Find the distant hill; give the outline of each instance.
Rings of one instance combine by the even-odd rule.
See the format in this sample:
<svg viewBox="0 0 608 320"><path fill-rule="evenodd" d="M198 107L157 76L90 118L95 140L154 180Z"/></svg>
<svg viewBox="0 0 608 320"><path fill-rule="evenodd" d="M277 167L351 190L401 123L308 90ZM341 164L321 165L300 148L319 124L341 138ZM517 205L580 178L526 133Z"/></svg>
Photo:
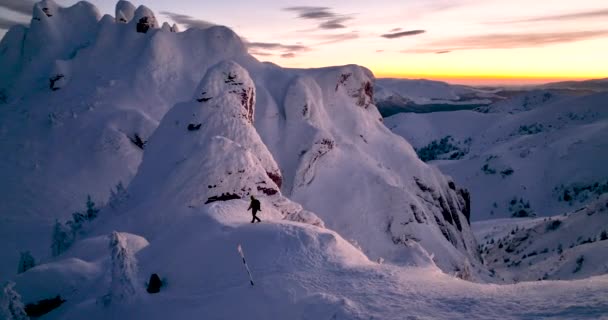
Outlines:
<svg viewBox="0 0 608 320"><path fill-rule="evenodd" d="M583 81L572 81L549 83L538 87L540 88L551 89L576 90L574 91L579 90L597 92L603 92L608 91L608 78L604 78L600 79L596 79Z"/></svg>
<svg viewBox="0 0 608 320"><path fill-rule="evenodd" d="M582 206L608 190L608 140L608 111L606 107L608 92L579 96L557 94L550 90L536 90L522 93L513 97L476 110L469 110L421 114L401 113L385 119L386 125L395 133L402 136L410 142L422 159L438 167L473 192L472 219L477 220L534 214L540 216L547 216Z"/></svg>
<svg viewBox="0 0 608 320"><path fill-rule="evenodd" d="M421 79L400 79L382 78L376 80L375 102L382 115L386 117L403 112L426 113L430 112L445 111L466 110L489 105L504 98L499 93L501 89L493 88L477 88L461 85L452 85L444 82Z"/></svg>

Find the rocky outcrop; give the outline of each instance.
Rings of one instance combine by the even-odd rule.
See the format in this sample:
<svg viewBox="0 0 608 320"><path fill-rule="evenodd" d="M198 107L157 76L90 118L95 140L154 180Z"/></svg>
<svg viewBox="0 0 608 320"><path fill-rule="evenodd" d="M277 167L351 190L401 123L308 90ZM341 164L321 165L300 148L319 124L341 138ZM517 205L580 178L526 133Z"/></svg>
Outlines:
<svg viewBox="0 0 608 320"><path fill-rule="evenodd" d="M228 201L248 198L252 195L264 199L280 212L284 219L309 223L314 225L323 226L323 222L311 212L304 212L302 207L283 197L280 191L282 179L279 168L272 155L265 146L252 123L255 106L254 100L255 86L247 71L235 62L227 61L210 68L197 88L193 99L189 102L178 104L167 113L146 147L146 152L138 173L132 182L129 191L136 197L149 197L151 192L159 197L165 195L170 196L172 200L194 207L218 201ZM248 97L245 102L242 97L243 92L247 93Z"/></svg>
<svg viewBox="0 0 608 320"><path fill-rule="evenodd" d="M195 100L202 103L207 103L211 105L216 104L212 99L217 99L218 95L226 93L232 96L238 103L242 109L232 111L240 111L233 115L247 120L251 124L253 125L255 109L255 86L253 82L250 78L247 71L233 62L226 62L218 66L223 71L208 73L208 75L197 89L196 92Z"/></svg>
<svg viewBox="0 0 608 320"><path fill-rule="evenodd" d="M158 24L154 14L150 9L142 5L142 6L138 7L133 16L133 20L135 23L137 33L147 33L151 29L158 29Z"/></svg>
<svg viewBox="0 0 608 320"><path fill-rule="evenodd" d="M372 81L373 77L370 71L365 69L359 71L365 73L369 73L370 77L361 81L361 77L353 77L353 73L345 71L339 75L335 88L336 92L341 89L346 91L349 96L354 99L355 104L366 109L373 105L373 96L374 90Z"/></svg>

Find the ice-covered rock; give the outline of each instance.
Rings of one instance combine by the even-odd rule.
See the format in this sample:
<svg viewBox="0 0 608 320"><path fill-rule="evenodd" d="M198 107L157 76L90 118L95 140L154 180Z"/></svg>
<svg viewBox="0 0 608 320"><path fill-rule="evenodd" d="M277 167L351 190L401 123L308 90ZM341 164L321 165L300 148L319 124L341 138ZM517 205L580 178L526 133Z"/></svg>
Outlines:
<svg viewBox="0 0 608 320"><path fill-rule="evenodd" d="M121 0L117 2L115 10L115 14L116 22L121 23L128 23L134 18L136 9L134 5L131 2L123 0Z"/></svg>

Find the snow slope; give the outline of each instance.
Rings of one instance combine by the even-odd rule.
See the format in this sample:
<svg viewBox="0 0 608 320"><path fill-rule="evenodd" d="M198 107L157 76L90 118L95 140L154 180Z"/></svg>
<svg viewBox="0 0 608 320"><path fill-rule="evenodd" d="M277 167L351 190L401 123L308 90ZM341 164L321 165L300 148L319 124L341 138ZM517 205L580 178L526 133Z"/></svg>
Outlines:
<svg viewBox="0 0 608 320"><path fill-rule="evenodd" d="M386 124L394 132L406 138L419 152L423 150L426 159L472 192L472 220L532 215L546 216L571 210L586 204L608 191L608 168L604 165L608 160L606 137L608 133L608 113L605 107L608 95L601 93L582 96L569 96L556 94L548 91L532 91L505 101L497 103L481 110L487 112L465 111L425 114L402 114L386 119Z"/></svg>
<svg viewBox="0 0 608 320"><path fill-rule="evenodd" d="M171 183L178 181L201 192L198 199L187 199L195 205L226 192L238 191L217 181L239 177L217 169L258 160L266 177L252 175L247 187L264 194L279 192L291 200L289 213L298 215L292 219L315 219L313 212L329 227L360 246L373 260L382 259L399 264L417 264L430 256L447 273L480 268L477 246L468 223L469 207L468 194L434 168L419 161L409 144L386 129L373 102L373 76L368 69L353 65L309 70L287 69L258 61L249 55L242 40L228 28L219 26L176 32L175 28L159 28L154 14L143 5L136 9L123 0L117 4L117 17L100 16L94 6L84 2L65 9L50 1L36 3L31 29L12 28L2 40L0 66L15 66L0 84L6 98L0 109L0 153L10 155L0 160L2 239L8 246L2 254L1 270L10 275L21 250L29 250L42 261L47 255L52 221L65 221L74 211L83 209L87 194L99 205L107 202L111 189L121 182L126 186L137 175L129 189L134 198L142 194L161 194L173 200L181 199L163 184L151 184L139 171L156 169ZM195 174L199 163L181 164L186 157L213 157L210 167ZM223 164L221 153L241 154ZM152 160L140 164L149 147ZM240 119L226 118L224 112ZM227 139L211 139L215 134Z"/></svg>
<svg viewBox="0 0 608 320"><path fill-rule="evenodd" d="M511 226L501 221L494 221L480 222L478 234L482 247L482 254L489 268L495 272L497 277L501 277L508 281L532 281L540 279L547 280L580 279L608 273L608 194L586 206L573 212L547 218L525 219L519 221L515 220L516 226Z"/></svg>
<svg viewBox="0 0 608 320"><path fill-rule="evenodd" d="M69 253L67 257L32 269L16 278L17 288L27 302L58 294L68 301L43 318L48 319L131 319L135 318L156 319L187 319L204 315L207 319L232 319L237 318L266 319L271 318L294 319L521 319L540 318L563 319L601 319L608 311L605 296L607 292L608 280L605 276L570 282L547 281L504 286L476 284L456 279L432 267L399 267L371 262L357 249L333 232L313 226L277 220L252 225L240 219L247 202L238 200L230 202L217 202L201 208L179 208L172 212L177 216L173 224L152 235L150 245L130 245L138 261L137 291L130 301L103 305L101 297L107 293L110 286L109 265L109 249L94 249L93 239L87 240L89 250ZM165 283L159 294L149 295L144 292L144 285L151 272L160 274ZM256 285L251 287L236 248L241 243ZM136 224L122 224L126 231ZM137 226L145 225L147 221L139 220ZM123 232L130 239L138 239Z"/></svg>

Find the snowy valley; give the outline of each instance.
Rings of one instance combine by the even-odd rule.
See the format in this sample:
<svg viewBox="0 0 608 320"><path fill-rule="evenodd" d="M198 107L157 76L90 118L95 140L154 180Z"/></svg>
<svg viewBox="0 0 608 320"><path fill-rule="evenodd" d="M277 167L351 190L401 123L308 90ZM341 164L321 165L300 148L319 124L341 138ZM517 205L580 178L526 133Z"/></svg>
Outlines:
<svg viewBox="0 0 608 320"><path fill-rule="evenodd" d="M259 61L248 53L247 43L226 26L180 31L176 25L159 24L152 10L119 0L114 16L104 15L86 1L64 8L49 0L35 4L30 27L13 26L0 43L0 242L1 319L167 319L459 319L604 318L608 313L607 240L608 211L606 169L606 92L575 96L533 91L508 99L495 90L459 87L433 97L437 83L377 80L369 69L355 65L310 69L290 69ZM411 99L418 105L429 103L473 105L478 109L424 114L400 113L384 118L375 103L384 98ZM250 224L249 197L254 196L262 202L261 223ZM480 221L533 214L550 218Z"/></svg>

